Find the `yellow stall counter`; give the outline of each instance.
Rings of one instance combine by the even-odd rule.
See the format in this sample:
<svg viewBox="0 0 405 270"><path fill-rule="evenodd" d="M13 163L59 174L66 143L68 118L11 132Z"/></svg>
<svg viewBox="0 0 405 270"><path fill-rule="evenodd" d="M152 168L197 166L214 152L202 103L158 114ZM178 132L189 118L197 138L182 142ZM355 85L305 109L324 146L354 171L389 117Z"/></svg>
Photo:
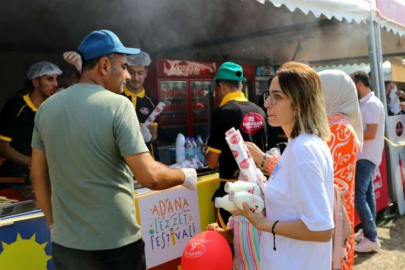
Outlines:
<svg viewBox="0 0 405 270"><path fill-rule="evenodd" d="M188 190L180 186L162 191L153 191L146 189L135 190L135 201L137 220L142 228L143 239L145 243L146 262L149 269L153 269L178 270L181 263L180 259L185 246L191 238L200 232L205 230L208 224L215 222L215 213L214 204L211 200L212 196L219 187L220 184L218 173L207 175L198 178L197 187L195 191Z"/></svg>
<svg viewBox="0 0 405 270"><path fill-rule="evenodd" d="M214 205L211 199L213 194L219 186L219 175L215 173L198 178L196 191L190 191L180 186L165 191L153 191L146 189L139 189L134 192L137 220L143 226L143 236L145 243L145 251L149 269L178 270L181 263L180 259L185 246L192 237L205 229L209 223L215 222ZM30 261L34 266L34 262L42 266L37 269L54 269L52 258L50 232L48 228L42 211L38 209L7 217L0 218L0 242L4 244L0 246L0 265L4 266L12 262L13 270L27 269L24 262ZM24 258L16 261L12 258ZM19 254L13 253L14 249ZM149 240L150 246L146 245Z"/></svg>

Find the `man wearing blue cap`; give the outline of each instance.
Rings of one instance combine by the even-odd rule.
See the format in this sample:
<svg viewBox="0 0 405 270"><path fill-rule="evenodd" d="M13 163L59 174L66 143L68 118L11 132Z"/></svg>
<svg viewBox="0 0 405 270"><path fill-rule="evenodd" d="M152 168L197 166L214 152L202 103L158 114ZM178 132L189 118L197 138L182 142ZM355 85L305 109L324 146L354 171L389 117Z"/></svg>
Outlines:
<svg viewBox="0 0 405 270"><path fill-rule="evenodd" d="M48 62L42 61L31 65L28 71L24 87L28 90L28 93L22 96L18 96L11 99L6 103L2 110L0 118L0 154L4 159L0 168L0 177L20 177L25 178L25 183L18 184L16 183L3 185L3 189L8 187L27 198L32 198L29 176L29 168L31 161L31 140L34 127L34 118L37 110L46 99L55 93L58 85L57 78L63 72L55 64Z"/></svg>
<svg viewBox="0 0 405 270"><path fill-rule="evenodd" d="M227 62L218 67L217 76L213 81L215 84L217 92L222 100L218 109L214 113L212 118L211 131L207 146L206 159L208 166L213 169L219 164L219 174L221 182L220 186L213 196L213 200L217 197L222 197L226 195L224 188L226 182L231 181L235 181L238 177L239 169L234 157L225 139L225 133L232 128L239 129L245 141L254 143L264 152L266 151L267 133L267 129L265 120L266 116L262 109L255 104L247 100L242 92L243 84L246 80L243 76L243 68L239 65L231 62ZM230 213L222 209L217 209L217 220L220 226L225 230Z"/></svg>
<svg viewBox="0 0 405 270"><path fill-rule="evenodd" d="M189 189L195 189L197 179L195 169L171 169L153 160L142 138L137 117L130 101L121 95L126 82L130 77L128 72L126 55L139 53L138 49L124 47L116 35L106 30L91 32L78 47L83 61L80 83L72 86L45 102L37 112L32 143L33 150L31 168L31 177L38 203L43 211L52 235L53 258L56 269L146 269L144 247L140 227L136 220L133 192L132 172L142 186L155 190L162 190L179 184Z"/></svg>

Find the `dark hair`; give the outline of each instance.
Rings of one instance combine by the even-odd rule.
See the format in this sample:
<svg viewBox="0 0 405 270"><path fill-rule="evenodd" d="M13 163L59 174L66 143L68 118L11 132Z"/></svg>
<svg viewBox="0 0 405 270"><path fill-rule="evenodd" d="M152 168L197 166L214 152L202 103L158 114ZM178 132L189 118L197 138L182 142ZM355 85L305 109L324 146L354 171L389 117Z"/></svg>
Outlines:
<svg viewBox="0 0 405 270"><path fill-rule="evenodd" d="M233 80L229 80L219 79L215 82L219 84L221 83L232 89L239 89L239 85L240 81Z"/></svg>
<svg viewBox="0 0 405 270"><path fill-rule="evenodd" d="M59 77L57 78L58 86L59 90L60 88L64 89L68 87L69 85L69 79L65 77Z"/></svg>
<svg viewBox="0 0 405 270"><path fill-rule="evenodd" d="M267 82L268 86L269 89L271 84L271 83L274 77L275 76L273 76L269 78Z"/></svg>
<svg viewBox="0 0 405 270"><path fill-rule="evenodd" d="M357 84L357 82L362 82L366 87L370 87L371 85L370 78L366 73L362 71L357 71L359 72L352 73L352 77L355 83Z"/></svg>
<svg viewBox="0 0 405 270"><path fill-rule="evenodd" d="M259 97L257 101L257 105L260 107L266 112L267 110L264 105L265 101L264 96L267 92L268 94L268 91L266 91L262 93Z"/></svg>
<svg viewBox="0 0 405 270"><path fill-rule="evenodd" d="M34 87L33 83L32 85L32 80L26 79L24 82L24 89L29 93L31 93L33 91Z"/></svg>
<svg viewBox="0 0 405 270"><path fill-rule="evenodd" d="M80 81L81 75L81 74L77 69L74 73L74 77L79 79Z"/></svg>
<svg viewBox="0 0 405 270"><path fill-rule="evenodd" d="M112 54L106 55L96 58L88 60L84 60L82 63L82 72L85 71L93 69L103 57L107 57L111 62L114 62L116 54L114 53Z"/></svg>

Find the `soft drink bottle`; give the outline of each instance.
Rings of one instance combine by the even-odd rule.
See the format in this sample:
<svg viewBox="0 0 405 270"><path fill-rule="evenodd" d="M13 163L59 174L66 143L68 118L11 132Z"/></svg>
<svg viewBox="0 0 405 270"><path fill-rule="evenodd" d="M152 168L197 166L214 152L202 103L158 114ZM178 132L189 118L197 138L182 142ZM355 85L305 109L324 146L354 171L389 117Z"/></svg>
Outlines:
<svg viewBox="0 0 405 270"><path fill-rule="evenodd" d="M184 138L183 134L179 133L176 140L176 162L179 164L185 161L185 136Z"/></svg>
<svg viewBox="0 0 405 270"><path fill-rule="evenodd" d="M201 163L204 163L204 156L202 152L201 151L201 146L203 143L202 138L201 140L201 135L197 135L196 144L196 154L198 158Z"/></svg>
<svg viewBox="0 0 405 270"><path fill-rule="evenodd" d="M185 140L184 148L185 150L185 158L186 160L190 160L192 157L193 156L192 153L193 152L192 145L191 145L189 137L188 136Z"/></svg>
<svg viewBox="0 0 405 270"><path fill-rule="evenodd" d="M256 195L252 194L249 193L245 191L235 192L232 191L229 195L229 200L235 203L235 204L239 209L243 209L243 203L247 203L252 212L256 213L260 213L263 211L264 207L264 202L262 198Z"/></svg>
<svg viewBox="0 0 405 270"><path fill-rule="evenodd" d="M238 208L234 203L229 200L229 195L225 195L223 198L219 197L215 198L215 207L218 208L222 208L228 211L236 211Z"/></svg>
<svg viewBox="0 0 405 270"><path fill-rule="evenodd" d="M172 98L172 94L174 85L172 82L167 83L168 86L167 93L166 97L168 98Z"/></svg>
<svg viewBox="0 0 405 270"><path fill-rule="evenodd" d="M192 157L193 159L196 155L196 150L197 148L196 143L193 137L190 137L190 142L192 146Z"/></svg>

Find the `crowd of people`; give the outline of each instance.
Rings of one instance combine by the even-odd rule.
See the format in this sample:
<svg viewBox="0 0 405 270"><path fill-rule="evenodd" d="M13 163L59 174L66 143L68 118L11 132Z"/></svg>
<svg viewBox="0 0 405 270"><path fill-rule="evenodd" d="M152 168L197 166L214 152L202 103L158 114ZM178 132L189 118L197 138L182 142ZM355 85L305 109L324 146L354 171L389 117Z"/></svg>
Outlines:
<svg viewBox="0 0 405 270"><path fill-rule="evenodd" d="M152 134L139 124L135 105L123 95L126 82L131 80L129 69L131 65L126 56L137 55L141 52L136 48L125 48L115 34L107 30L91 32L81 43L78 49L80 59L73 54L67 55L70 60L81 61L79 82L55 95L57 87L56 77L62 73L53 63L38 63L29 68L27 79L34 89L25 96L7 103L1 116L1 139L3 146L13 149L8 152L1 150L1 156L10 162L19 163L25 166L24 185L32 185L36 200L44 213L47 224L51 231L53 260L56 269L146 269L144 245L139 224L136 220L135 207L133 197L133 176L143 186L153 190L160 190L180 185L192 190L196 188L197 175L195 169L171 169L155 160L151 155L144 140L145 134L151 139ZM22 132L26 138L24 144L27 148L24 156L14 148L14 141ZM12 154L22 156L20 160L12 158ZM140 79L135 76L134 82L135 86Z"/></svg>
<svg viewBox="0 0 405 270"><path fill-rule="evenodd" d="M267 110L267 120L271 126L281 127L288 139L288 144L275 168L264 166L271 157L267 155L260 144L256 145L252 138L244 137L249 150L259 168L265 169L270 176L265 191L266 217L253 213L246 204L244 210L231 213L246 219L236 219L240 225L235 226L235 217L231 218L228 224L219 218L220 224L209 224L208 229L218 231L234 243L235 254L234 269L330 269L332 264L332 237L335 226L344 226L340 223L334 223L334 188L344 195L344 203L350 224L350 236L345 241L342 256L334 259L333 269L352 269L354 262L354 252L366 252L377 251L380 247L376 231L375 200L372 180L375 169L380 164L384 143L383 137L385 112L381 103L371 90L370 78L363 72L355 72L351 77L338 70L330 70L317 73L307 65L291 62L280 67L271 83L268 96L264 104ZM363 229L354 235L355 208L363 224ZM250 237L255 233L246 223L250 223L258 232L258 237L247 238L237 229L244 227L243 233L249 232ZM252 247L257 246L259 241L260 250L252 253ZM221 150L208 148L208 150L223 155ZM226 164L223 169L233 168ZM234 87L234 93L239 91Z"/></svg>
<svg viewBox="0 0 405 270"><path fill-rule="evenodd" d="M124 47L117 36L107 29L90 33L80 44L77 52L65 53L64 58L78 69L69 80L68 88L55 94L58 88L57 77L63 73L56 65L48 62L35 63L28 70L25 85L28 92L6 102L0 117L0 177L22 178L19 183L1 185L0 193L25 198L35 198L43 211L52 235L52 254L56 269L146 269L144 246L133 200L133 178L143 186L153 190L161 190L180 185L192 190L196 188L197 176L195 169L171 169L160 163L157 148L157 122L147 127L143 123L155 107L155 103L143 86L151 60L148 54L137 49ZM295 62L284 63L278 70L262 100L264 108L249 101L243 94L244 79L242 66L228 61L219 67L213 83L221 101L219 107L213 113L210 136L206 146L205 159L210 168L219 168L220 186L212 198L224 196L224 183L236 181L239 176L238 166L225 139L225 132L232 128L240 129L243 138L257 166L269 176L264 192L266 215L255 214L247 207L231 213L216 208L217 223L208 225L208 229L218 231L234 244L234 269L332 269L332 239L336 226L342 226L334 220L334 194L337 189L343 196L351 232L338 263L334 261L333 268L353 269L354 252L371 252L380 249L376 227L376 210L373 185L373 175L381 160L384 144L384 106L371 90L370 78L365 72L358 72L348 75L336 69L317 73L307 65ZM266 152L270 148L269 140L278 127L288 141L282 155L274 162ZM359 215L363 229L354 235L354 221L355 209ZM393 85L387 83L387 98L402 97L399 89L392 95ZM253 124L252 128L243 130L244 123ZM389 107L393 114L400 113Z"/></svg>

